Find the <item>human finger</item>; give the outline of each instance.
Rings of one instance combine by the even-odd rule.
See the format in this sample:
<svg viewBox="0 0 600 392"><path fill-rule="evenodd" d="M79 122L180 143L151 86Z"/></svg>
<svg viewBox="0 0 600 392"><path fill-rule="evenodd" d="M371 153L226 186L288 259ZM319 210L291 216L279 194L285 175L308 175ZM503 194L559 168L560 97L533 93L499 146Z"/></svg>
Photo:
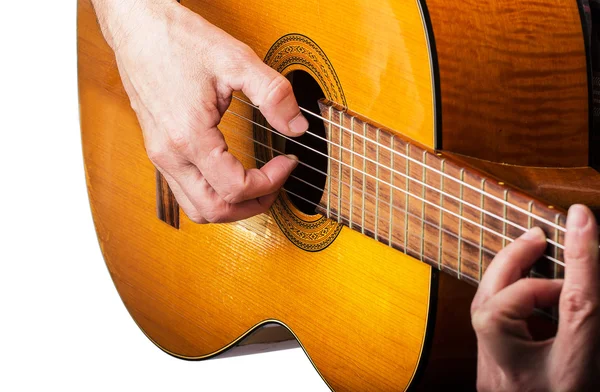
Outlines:
<svg viewBox="0 0 600 392"><path fill-rule="evenodd" d="M196 152L188 155L192 163L196 165L206 180L219 196L228 203L233 204L271 194L279 190L297 165L298 159L292 155L279 155L272 159L259 169L255 168L246 169L243 165L234 155L229 152L222 133L215 127L202 133L202 140L198 140L195 148Z"/></svg>
<svg viewBox="0 0 600 392"><path fill-rule="evenodd" d="M566 226L564 258L565 258L565 283L559 305L559 325L557 337L557 343L567 349L575 347L582 348L591 343L591 339L596 339L597 331L600 326L600 306L598 275L598 228L592 212L586 207L582 205L573 205L569 210Z"/></svg>
<svg viewBox="0 0 600 392"><path fill-rule="evenodd" d="M242 71L232 76L230 84L231 90L241 90L259 109L270 125L278 131L288 136L300 136L308 129L309 123L300 110L296 99L294 95L292 86L288 79L281 74L262 62L257 56L248 56L248 60Z"/></svg>
<svg viewBox="0 0 600 392"><path fill-rule="evenodd" d="M478 308L472 315L472 324L478 338L479 344L484 345L498 364L502 367L510 367L515 365L515 361L522 360L524 355L528 354L523 345L532 340L526 321L533 313L536 308L542 308L554 306L558 303L560 294L563 284L563 280L538 279L524 278L501 290Z"/></svg>
<svg viewBox="0 0 600 392"><path fill-rule="evenodd" d="M181 188L193 205L193 214L187 216L193 221L197 223L223 223L237 221L251 217L267 211L275 200L278 194L276 191L266 195L237 203L229 203L222 199L195 166L190 165L186 168L186 172L178 175L178 182Z"/></svg>
<svg viewBox="0 0 600 392"><path fill-rule="evenodd" d="M486 270L479 285L475 296L472 303L472 310L474 310L489 298L507 286L513 283L523 276L523 275L543 253L546 246L545 236L542 230L538 227L534 227L525 233L500 251L494 258Z"/></svg>

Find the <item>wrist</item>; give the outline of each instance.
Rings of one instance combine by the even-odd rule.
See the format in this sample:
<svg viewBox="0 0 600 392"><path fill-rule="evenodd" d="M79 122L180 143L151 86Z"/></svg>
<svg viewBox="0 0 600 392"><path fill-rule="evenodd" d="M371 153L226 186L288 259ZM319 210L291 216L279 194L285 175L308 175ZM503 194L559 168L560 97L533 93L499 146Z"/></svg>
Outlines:
<svg viewBox="0 0 600 392"><path fill-rule="evenodd" d="M175 0L147 0L139 1L117 0L92 0L93 5L104 37L110 47L115 51L124 44L136 30L142 29L152 22L169 19L175 10L182 6Z"/></svg>

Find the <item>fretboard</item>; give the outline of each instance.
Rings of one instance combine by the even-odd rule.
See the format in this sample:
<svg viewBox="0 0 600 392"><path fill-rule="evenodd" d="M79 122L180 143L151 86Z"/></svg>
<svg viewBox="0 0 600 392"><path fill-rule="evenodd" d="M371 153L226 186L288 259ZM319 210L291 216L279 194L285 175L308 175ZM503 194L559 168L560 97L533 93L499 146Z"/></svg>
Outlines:
<svg viewBox="0 0 600 392"><path fill-rule="evenodd" d="M564 232L556 227L565 227L566 213L541 202L478 171L460 164L450 158L407 140L391 131L368 122L351 113L328 102L321 102L321 115L330 121L325 124L329 142L329 157L328 178L319 211L330 218L456 277L477 284L494 256L505 246L529 228L539 226L544 230L549 240L545 256L537 262L530 275L554 278L563 276L563 267L558 263L564 260L562 248L553 244L564 244Z"/></svg>

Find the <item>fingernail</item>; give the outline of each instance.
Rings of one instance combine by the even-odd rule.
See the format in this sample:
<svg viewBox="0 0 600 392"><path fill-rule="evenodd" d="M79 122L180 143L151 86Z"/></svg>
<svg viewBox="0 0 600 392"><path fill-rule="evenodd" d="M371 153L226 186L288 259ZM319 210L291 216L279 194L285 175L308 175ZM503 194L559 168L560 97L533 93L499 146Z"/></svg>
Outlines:
<svg viewBox="0 0 600 392"><path fill-rule="evenodd" d="M582 228L586 226L589 220L589 216L584 206L580 205L573 205L569 208L566 226L569 227L578 228Z"/></svg>
<svg viewBox="0 0 600 392"><path fill-rule="evenodd" d="M545 239L545 235L542 229L538 227L534 227L529 230L523 234L521 238L531 241L536 240L543 240Z"/></svg>
<svg viewBox="0 0 600 392"><path fill-rule="evenodd" d="M295 155L291 154L287 154L286 157L295 161L299 161L299 158Z"/></svg>
<svg viewBox="0 0 600 392"><path fill-rule="evenodd" d="M300 113L298 113L298 115L293 119L289 122L289 128L292 133L300 135L307 131L309 124L305 117Z"/></svg>

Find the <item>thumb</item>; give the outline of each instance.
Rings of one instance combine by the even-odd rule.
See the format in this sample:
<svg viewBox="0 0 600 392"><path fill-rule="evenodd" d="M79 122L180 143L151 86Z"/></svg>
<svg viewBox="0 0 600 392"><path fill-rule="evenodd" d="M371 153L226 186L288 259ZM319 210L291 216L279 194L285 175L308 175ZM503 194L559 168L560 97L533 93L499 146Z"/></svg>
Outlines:
<svg viewBox="0 0 600 392"><path fill-rule="evenodd" d="M247 66L236 76L232 88L236 90L241 90L259 109L271 126L281 133L291 137L301 136L308 128L309 124L300 111L299 107L293 92L292 86L288 79L261 61L257 56L253 56L248 62Z"/></svg>
<svg viewBox="0 0 600 392"><path fill-rule="evenodd" d="M597 332L600 325L600 313L598 309L600 302L600 286L598 280L598 229L593 215L589 209L582 205L574 205L569 210L566 227L564 256L566 265L565 269L564 286L559 305L559 324L557 338L557 344L564 345L565 349L574 350L579 350L590 346L591 339L597 339Z"/></svg>

